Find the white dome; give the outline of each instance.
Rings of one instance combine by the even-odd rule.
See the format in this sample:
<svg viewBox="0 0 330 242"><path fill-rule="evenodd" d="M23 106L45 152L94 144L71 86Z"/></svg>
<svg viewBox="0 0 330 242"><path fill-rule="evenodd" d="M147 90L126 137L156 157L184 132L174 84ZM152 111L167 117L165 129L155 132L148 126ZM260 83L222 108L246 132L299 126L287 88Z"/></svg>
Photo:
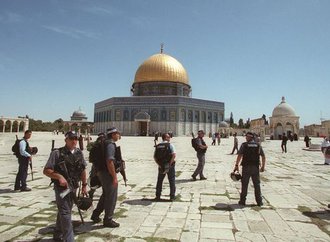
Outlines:
<svg viewBox="0 0 330 242"><path fill-rule="evenodd" d="M219 127L222 128L228 128L229 126L229 124L227 122L223 121L222 120L219 124Z"/></svg>
<svg viewBox="0 0 330 242"><path fill-rule="evenodd" d="M285 98L286 97L282 97L282 100L280 104L274 108L273 112L272 113L272 117L276 117L291 116L297 116L294 109L288 104L286 103Z"/></svg>

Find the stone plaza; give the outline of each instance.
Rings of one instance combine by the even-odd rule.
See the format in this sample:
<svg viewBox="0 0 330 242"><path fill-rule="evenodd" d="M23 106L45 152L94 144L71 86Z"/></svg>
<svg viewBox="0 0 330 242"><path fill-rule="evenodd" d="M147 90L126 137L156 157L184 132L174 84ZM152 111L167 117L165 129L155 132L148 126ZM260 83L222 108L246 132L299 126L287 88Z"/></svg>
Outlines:
<svg viewBox="0 0 330 242"><path fill-rule="evenodd" d="M171 140L177 150L176 175L177 199L172 202L168 201L169 189L168 182L165 177L162 196L164 201L154 202L157 173L157 166L153 159L153 137L131 137L123 136L119 142L126 164L126 171L128 180L126 188L121 176L119 180L119 191L115 219L121 225L117 229L103 228L102 223L93 224L90 219L92 208L83 213L85 224L81 224L77 209L73 207L73 219L76 241L123 241L127 242L158 241L184 241L188 242L205 241L330 241L330 214L327 206L330 201L330 181L329 166L323 165L324 159L320 151L304 151L305 144L302 139L288 143L288 153L282 153L279 140L267 140L262 143L266 156L266 170L261 176L261 184L264 206L258 208L254 199L253 187L251 180L247 200L247 206L243 207L238 205L240 182L233 182L228 175L232 171L236 155L230 155L233 143L233 138L222 139L220 145L210 146L211 139L205 138L209 146L206 156L205 175L209 179L192 181L191 176L197 164L196 154L190 143L191 137L175 137ZM32 188L31 192L13 192L18 165L16 157L12 155L11 148L15 140L15 133L4 133L0 134L0 204L0 241L52 241L52 231L56 217L55 193L49 185L50 180L41 173L48 158L53 140L55 140L55 148L64 145L64 135L54 135L50 133L33 132L29 145L38 147L39 153L33 157L33 182L29 169L28 186ZM94 198L94 208L102 189L98 189ZM323 140L312 137L312 143L318 144ZM239 145L246 139L239 136ZM88 159L88 151L84 150L85 159Z"/></svg>

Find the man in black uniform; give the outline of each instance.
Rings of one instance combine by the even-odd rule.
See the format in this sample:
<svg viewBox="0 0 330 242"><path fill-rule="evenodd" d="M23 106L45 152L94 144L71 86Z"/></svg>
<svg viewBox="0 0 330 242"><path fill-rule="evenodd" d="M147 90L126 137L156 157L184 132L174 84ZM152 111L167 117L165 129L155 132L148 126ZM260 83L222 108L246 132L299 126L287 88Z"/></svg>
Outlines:
<svg viewBox="0 0 330 242"><path fill-rule="evenodd" d="M283 152L287 153L287 144L288 138L285 133L283 133L281 145L282 153L285 153Z"/></svg>
<svg viewBox="0 0 330 242"><path fill-rule="evenodd" d="M194 181L196 181L196 176L198 175L200 176L200 180L204 180L208 179L204 176L203 171L205 163L205 154L208 147L203 139L203 138L205 134L203 130L199 130L198 132L198 136L196 142L198 146L197 152L198 164L196 169L192 175L193 182Z"/></svg>
<svg viewBox="0 0 330 242"><path fill-rule="evenodd" d="M30 191L31 191L31 188L27 187L26 181L28 172L28 167L30 162L32 162L32 157L30 147L28 141L31 138L32 132L31 130L26 130L23 139L20 141L19 146L19 152L18 159L19 167L18 172L16 177L14 190L19 190L23 192Z"/></svg>
<svg viewBox="0 0 330 242"><path fill-rule="evenodd" d="M80 149L76 148L78 137L76 133L72 131L70 131L65 134L65 146L52 151L43 171L44 174L53 180L56 200L58 210L56 224L53 237L55 241L64 241L69 242L74 241L74 234L71 219L71 215L74 199L76 195L76 191L79 186L79 182L82 181L82 186L81 190L82 194L87 196L87 185L86 162Z"/></svg>
<svg viewBox="0 0 330 242"><path fill-rule="evenodd" d="M265 169L265 163L266 159L262 148L259 144L254 141L254 136L252 132L247 132L246 137L246 141L241 146L239 150L234 169L234 171L239 171L239 164L242 158L241 166L242 164L242 178L241 180L242 186L239 203L241 205L245 205L246 197L247 195L249 180L251 176L253 183L255 191L255 197L258 207L263 205L260 186L260 180L259 167L262 173ZM262 161L260 165L260 155L262 157Z"/></svg>
<svg viewBox="0 0 330 242"><path fill-rule="evenodd" d="M115 165L116 161L117 161L116 146L115 142L119 141L120 135L118 130L114 127L107 130L107 139L105 145L105 160L102 162L98 162L97 168L97 174L102 185L102 194L96 208L93 212L91 218L95 222L100 222L101 220L99 216L104 211L105 212L103 222L103 227L109 227L113 228L121 226L120 224L114 221L113 218L115 208L117 200L118 188L118 182Z"/></svg>
<svg viewBox="0 0 330 242"><path fill-rule="evenodd" d="M175 164L176 152L173 144L169 143L171 138L169 134L166 133L162 135L162 142L156 146L154 154L154 158L158 165L158 175L156 189L156 200L160 201L161 197L162 187L163 181L167 172L168 179L170 186L170 200L173 201L175 200L175 193L176 189L175 184ZM161 155L158 157L157 153Z"/></svg>

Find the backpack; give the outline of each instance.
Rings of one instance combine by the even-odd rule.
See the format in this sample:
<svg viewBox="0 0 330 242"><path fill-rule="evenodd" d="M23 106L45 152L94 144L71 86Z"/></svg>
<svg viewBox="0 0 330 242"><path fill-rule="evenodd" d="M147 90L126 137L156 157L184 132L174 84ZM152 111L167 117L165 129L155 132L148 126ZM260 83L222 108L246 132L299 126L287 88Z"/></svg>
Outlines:
<svg viewBox="0 0 330 242"><path fill-rule="evenodd" d="M19 144L22 139L16 139L16 140L13 146L12 145L12 149L13 155L14 155L18 158L20 158L21 154L20 156L19 145Z"/></svg>
<svg viewBox="0 0 330 242"><path fill-rule="evenodd" d="M171 154L170 143L160 143L155 146L155 148L154 157L157 164L161 166L165 163L167 163L171 160L172 156Z"/></svg>
<svg viewBox="0 0 330 242"><path fill-rule="evenodd" d="M97 141L95 142L94 142L90 150L89 157L89 162L93 164L93 165L97 171L106 170L107 170L106 161L106 142L104 141Z"/></svg>
<svg viewBox="0 0 330 242"><path fill-rule="evenodd" d="M194 151L197 151L199 150L199 147L197 143L197 138L193 138L191 139L191 143L192 147L196 150Z"/></svg>

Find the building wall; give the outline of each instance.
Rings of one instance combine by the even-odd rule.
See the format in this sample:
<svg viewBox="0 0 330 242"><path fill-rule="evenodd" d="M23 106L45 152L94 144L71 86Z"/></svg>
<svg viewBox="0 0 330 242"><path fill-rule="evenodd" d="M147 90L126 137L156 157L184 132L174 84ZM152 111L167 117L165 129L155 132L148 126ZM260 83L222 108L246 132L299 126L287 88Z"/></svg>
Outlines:
<svg viewBox="0 0 330 242"><path fill-rule="evenodd" d="M192 132L196 133L200 128L208 132L216 132L219 123L224 119L224 103L183 97L135 97L113 98L95 104L94 117L94 133L103 132L108 128L114 126L121 130L123 135L139 135L139 129L138 124L135 120L135 116L140 112L145 112L150 115L150 119L148 123L149 127L149 134L156 132L165 132L172 131L175 136L183 136L188 135Z"/></svg>

